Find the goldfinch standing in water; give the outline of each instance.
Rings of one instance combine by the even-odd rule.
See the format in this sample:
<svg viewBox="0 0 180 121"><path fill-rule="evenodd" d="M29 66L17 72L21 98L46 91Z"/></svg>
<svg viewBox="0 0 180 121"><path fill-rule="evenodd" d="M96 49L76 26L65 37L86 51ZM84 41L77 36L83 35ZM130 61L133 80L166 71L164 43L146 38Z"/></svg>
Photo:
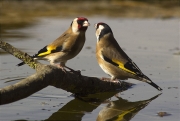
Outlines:
<svg viewBox="0 0 180 121"><path fill-rule="evenodd" d="M113 35L113 33L111 29L107 24L103 23L99 23L95 24L95 25L97 41L96 50L96 54L97 60L100 66L104 72L111 76L111 80L120 79L125 80L129 78L137 79L137 80L145 82L149 84L155 88L160 91L162 90L159 86L154 83L145 75L144 75L138 67L127 55L121 48L118 44Z"/></svg>
<svg viewBox="0 0 180 121"><path fill-rule="evenodd" d="M41 60L46 60L50 61L50 64L53 65L57 65L56 63L61 63L57 66L63 69L65 72L64 67L65 67L71 70L73 70L70 68L65 66L66 61L73 58L81 51L85 42L85 33L89 25L90 25L87 18L81 17L76 17L72 22L68 30L64 32L61 36L51 43L40 50L39 49L38 53L32 56L34 59ZM23 62L21 63L20 63L16 66L20 66L26 63Z"/></svg>

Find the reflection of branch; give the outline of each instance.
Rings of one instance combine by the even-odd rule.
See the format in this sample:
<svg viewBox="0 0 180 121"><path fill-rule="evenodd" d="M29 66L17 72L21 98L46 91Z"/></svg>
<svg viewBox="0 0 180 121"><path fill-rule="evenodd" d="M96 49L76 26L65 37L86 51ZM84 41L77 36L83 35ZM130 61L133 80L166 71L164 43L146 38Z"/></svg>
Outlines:
<svg viewBox="0 0 180 121"><path fill-rule="evenodd" d="M13 85L8 86L1 89L0 90L0 105L9 103L25 98L38 91L50 85L60 88L72 93L81 94L89 94L101 92L114 91L116 90L123 91L127 89L133 85L131 84L126 82L122 82L121 85L116 83L112 82L103 81L95 77L78 76L78 75L69 72L65 73L62 70L52 66L48 65L44 65L38 62L36 62L26 53L20 51L9 44L0 40L0 48L20 59L37 71L36 73L28 77Z"/></svg>
<svg viewBox="0 0 180 121"><path fill-rule="evenodd" d="M82 118L86 113L90 113L91 112L95 109L105 100L111 97L117 93L118 92L104 92L106 93L101 93L90 95L86 97L79 97L74 99L69 102L64 106L56 112L51 115L47 120L51 121L53 120L57 120L59 121L63 120L72 121L78 121L82 120Z"/></svg>
<svg viewBox="0 0 180 121"><path fill-rule="evenodd" d="M98 117L97 116L97 121L110 121L108 120L116 121L114 120L121 121L128 121L132 119L137 113L148 105L151 101L155 99L160 95L162 94L159 94L147 100L140 101L134 102L128 102L128 100L125 100L119 97L118 100L114 101L112 101L105 107L100 111Z"/></svg>

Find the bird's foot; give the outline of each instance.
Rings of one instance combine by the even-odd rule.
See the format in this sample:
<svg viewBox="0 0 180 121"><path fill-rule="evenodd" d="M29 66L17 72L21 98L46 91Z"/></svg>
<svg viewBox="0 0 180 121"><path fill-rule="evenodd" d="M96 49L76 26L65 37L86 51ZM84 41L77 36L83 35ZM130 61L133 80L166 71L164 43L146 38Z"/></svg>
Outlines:
<svg viewBox="0 0 180 121"><path fill-rule="evenodd" d="M112 79L104 77L102 77L101 80L110 82L111 85L111 82L116 83L121 85L121 81L117 79Z"/></svg>
<svg viewBox="0 0 180 121"><path fill-rule="evenodd" d="M70 70L70 72L74 72L72 73L79 75L77 76L81 76L81 71L79 70L74 70L66 66L64 67Z"/></svg>
<svg viewBox="0 0 180 121"><path fill-rule="evenodd" d="M116 83L117 83L121 85L121 81L117 79L113 80L110 81Z"/></svg>

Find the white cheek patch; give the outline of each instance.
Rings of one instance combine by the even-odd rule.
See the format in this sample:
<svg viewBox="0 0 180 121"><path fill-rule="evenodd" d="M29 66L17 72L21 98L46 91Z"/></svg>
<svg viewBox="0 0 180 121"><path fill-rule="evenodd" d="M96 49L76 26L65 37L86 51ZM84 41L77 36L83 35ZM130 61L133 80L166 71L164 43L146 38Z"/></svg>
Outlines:
<svg viewBox="0 0 180 121"><path fill-rule="evenodd" d="M79 33L78 28L78 24L76 27L73 23L72 28L73 33Z"/></svg>
<svg viewBox="0 0 180 121"><path fill-rule="evenodd" d="M78 18L75 18L72 23L72 29L73 33L79 33L78 28L78 23L77 22Z"/></svg>
<svg viewBox="0 0 180 121"><path fill-rule="evenodd" d="M104 26L100 25L99 25L98 29L96 31L97 43L99 40L99 36L101 32L104 28ZM94 26L97 27L97 24Z"/></svg>

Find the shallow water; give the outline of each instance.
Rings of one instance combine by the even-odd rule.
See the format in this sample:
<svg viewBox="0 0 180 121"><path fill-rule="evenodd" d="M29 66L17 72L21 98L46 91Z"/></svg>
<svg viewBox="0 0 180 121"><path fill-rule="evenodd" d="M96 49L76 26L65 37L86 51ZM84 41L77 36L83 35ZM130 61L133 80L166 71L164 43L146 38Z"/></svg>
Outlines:
<svg viewBox="0 0 180 121"><path fill-rule="evenodd" d="M73 59L67 62L67 66L82 71L82 75L101 77L108 77L100 68L96 62L95 53L95 45L96 43L95 30L93 26L96 22L104 22L110 25L115 37L120 45L131 58L140 68L144 73L163 89L162 94L147 105L140 109L136 107L143 103L138 101L147 102L144 100L149 100L160 93L156 89L145 83L130 79L128 81L137 84L130 89L119 94L119 98L113 96L109 101L103 102L104 99L109 99L114 93L105 93L103 99L92 101L88 99L76 99L68 92L50 86L32 95L27 98L13 103L0 106L0 121L25 119L26 120L50 120L54 119L58 120L66 118L70 120L74 119L86 121L92 121L97 119L101 112L105 111L107 115L102 117L119 117L119 121L125 111L135 115L131 120L134 121L150 121L154 120L159 121L178 121L180 118L180 108L179 104L180 100L179 96L180 92L179 88L180 84L180 55L175 55L180 51L179 46L179 19L173 19L162 20L158 19L137 19L109 18L97 18L88 18L91 25L88 29L86 35L86 42L83 49L79 55ZM32 55L56 38L69 27L72 20L71 19L51 18L53 19L44 18L32 26L20 29L7 30L7 32L10 37L7 36L3 39L18 48ZM14 66L21 61L8 54L0 54L0 88L13 84L26 77L36 72L27 66L18 67ZM159 112L166 112L172 114L168 116L160 117L155 114ZM111 113L111 108L120 111L115 113L117 115L106 116ZM132 107L129 107L119 105L123 102ZM132 108L136 109L133 113L129 112ZM100 98L98 94L93 96ZM48 62L40 61L43 63L48 64ZM15 37L10 36L15 35Z"/></svg>

